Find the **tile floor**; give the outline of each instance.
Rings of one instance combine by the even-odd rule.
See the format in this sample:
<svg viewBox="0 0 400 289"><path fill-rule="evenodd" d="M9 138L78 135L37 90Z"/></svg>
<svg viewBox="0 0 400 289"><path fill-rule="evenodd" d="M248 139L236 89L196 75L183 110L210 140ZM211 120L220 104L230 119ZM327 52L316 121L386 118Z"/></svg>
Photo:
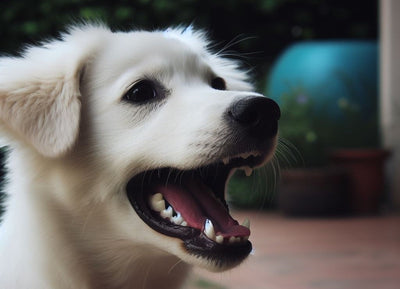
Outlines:
<svg viewBox="0 0 400 289"><path fill-rule="evenodd" d="M198 269L194 270L191 277L188 281L187 289L333 289L400 289L400 216L343 218L337 219L308 219L286 218L276 214L257 212L236 212L235 216L240 221L247 217L251 220L252 234L250 238L253 244L254 252L240 267L224 273L211 273Z"/></svg>

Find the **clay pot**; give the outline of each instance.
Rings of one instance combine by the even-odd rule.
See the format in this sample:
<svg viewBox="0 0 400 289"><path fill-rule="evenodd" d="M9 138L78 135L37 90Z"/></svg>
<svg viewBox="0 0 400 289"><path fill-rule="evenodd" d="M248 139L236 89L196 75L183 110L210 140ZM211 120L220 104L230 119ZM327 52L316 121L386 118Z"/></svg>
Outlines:
<svg viewBox="0 0 400 289"><path fill-rule="evenodd" d="M331 168L303 168L301 169L293 169L282 171L278 195L278 207L285 215L294 216L331 216L342 215L348 212L347 175L343 170Z"/></svg>
<svg viewBox="0 0 400 289"><path fill-rule="evenodd" d="M334 151L330 155L330 159L333 165L343 168L349 174L349 186L350 208L353 213L362 215L375 214L379 211L380 204L382 200L384 191L384 163L390 154L387 150L379 149L343 149Z"/></svg>

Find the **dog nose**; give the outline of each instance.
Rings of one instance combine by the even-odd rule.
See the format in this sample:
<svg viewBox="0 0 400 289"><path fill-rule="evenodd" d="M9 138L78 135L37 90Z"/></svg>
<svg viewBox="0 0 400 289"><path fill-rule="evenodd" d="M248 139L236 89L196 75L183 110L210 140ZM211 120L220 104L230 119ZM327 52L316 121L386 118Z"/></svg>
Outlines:
<svg viewBox="0 0 400 289"><path fill-rule="evenodd" d="M276 135L278 128L278 121L281 115L280 109L277 103L271 99L264 97L248 97L239 100L232 104L228 112L229 117L242 127L246 129L251 136L260 139L268 138Z"/></svg>

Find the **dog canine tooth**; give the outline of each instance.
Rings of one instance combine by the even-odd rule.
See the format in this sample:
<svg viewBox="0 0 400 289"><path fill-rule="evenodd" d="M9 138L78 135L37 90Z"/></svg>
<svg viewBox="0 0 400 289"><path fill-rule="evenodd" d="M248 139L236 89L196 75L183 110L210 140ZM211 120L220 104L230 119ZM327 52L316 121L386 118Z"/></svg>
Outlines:
<svg viewBox="0 0 400 289"><path fill-rule="evenodd" d="M224 240L223 236L221 235L216 235L215 240L217 243L222 244Z"/></svg>
<svg viewBox="0 0 400 289"><path fill-rule="evenodd" d="M250 223L249 219L246 218L242 223L241 225L248 228L249 230L250 228Z"/></svg>
<svg viewBox="0 0 400 289"><path fill-rule="evenodd" d="M207 219L206 218L204 232L209 239L214 240L215 240L216 236L215 238L215 232L214 227L211 220Z"/></svg>
<svg viewBox="0 0 400 289"><path fill-rule="evenodd" d="M253 169L247 166L245 168L244 166L245 175L248 177L252 175Z"/></svg>

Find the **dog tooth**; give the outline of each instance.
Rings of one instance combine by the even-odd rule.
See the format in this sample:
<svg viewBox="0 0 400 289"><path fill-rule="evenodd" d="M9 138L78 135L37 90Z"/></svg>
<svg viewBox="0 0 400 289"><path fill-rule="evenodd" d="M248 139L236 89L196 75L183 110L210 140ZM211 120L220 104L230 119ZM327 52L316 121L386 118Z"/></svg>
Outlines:
<svg viewBox="0 0 400 289"><path fill-rule="evenodd" d="M183 221L183 219L180 213L178 212L177 211L177 215L172 217L172 222L178 225L182 225L181 224Z"/></svg>
<svg viewBox="0 0 400 289"><path fill-rule="evenodd" d="M252 175L253 169L247 166L245 168L244 166L245 175L248 177Z"/></svg>
<svg viewBox="0 0 400 289"><path fill-rule="evenodd" d="M225 157L227 158L222 159L223 164L226 165L228 164L230 159L228 158L230 157Z"/></svg>
<svg viewBox="0 0 400 289"><path fill-rule="evenodd" d="M209 239L214 240L215 238L215 231L211 220L207 219L206 218L204 232Z"/></svg>
<svg viewBox="0 0 400 289"><path fill-rule="evenodd" d="M167 210L166 208L168 215L170 215L172 217L174 211L172 207L170 206L168 206Z"/></svg>
<svg viewBox="0 0 400 289"><path fill-rule="evenodd" d="M217 243L222 244L224 239L222 235L216 235L215 240Z"/></svg>
<svg viewBox="0 0 400 289"><path fill-rule="evenodd" d="M152 200L156 201L160 201L164 199L162 194L161 193L157 193L151 196Z"/></svg>
<svg viewBox="0 0 400 289"><path fill-rule="evenodd" d="M250 236L244 236L243 239L243 241L248 241L249 237Z"/></svg>
<svg viewBox="0 0 400 289"><path fill-rule="evenodd" d="M165 202L164 200L160 200L162 201L158 201L155 205L154 203L154 207L155 211L160 212L164 210L165 208Z"/></svg>
<svg viewBox="0 0 400 289"><path fill-rule="evenodd" d="M235 243L236 239L234 236L231 236L229 239L229 243L231 244Z"/></svg>
<svg viewBox="0 0 400 289"><path fill-rule="evenodd" d="M236 243L240 243L242 241L241 237L236 237L235 240Z"/></svg>
<svg viewBox="0 0 400 289"><path fill-rule="evenodd" d="M165 208L165 202L162 195L158 193L150 197L150 205L153 210L159 212L163 211Z"/></svg>
<svg viewBox="0 0 400 289"><path fill-rule="evenodd" d="M245 159L249 158L252 154L253 153L245 153L241 155L241 158Z"/></svg>
<svg viewBox="0 0 400 289"><path fill-rule="evenodd" d="M246 218L242 223L242 226L247 227L249 230L250 228L250 223L249 219Z"/></svg>
<svg viewBox="0 0 400 289"><path fill-rule="evenodd" d="M183 226L187 226L187 222L185 221L184 221L179 225Z"/></svg>
<svg viewBox="0 0 400 289"><path fill-rule="evenodd" d="M164 218L172 218L173 210L171 206L170 206L166 209L165 209L161 212L161 216Z"/></svg>

